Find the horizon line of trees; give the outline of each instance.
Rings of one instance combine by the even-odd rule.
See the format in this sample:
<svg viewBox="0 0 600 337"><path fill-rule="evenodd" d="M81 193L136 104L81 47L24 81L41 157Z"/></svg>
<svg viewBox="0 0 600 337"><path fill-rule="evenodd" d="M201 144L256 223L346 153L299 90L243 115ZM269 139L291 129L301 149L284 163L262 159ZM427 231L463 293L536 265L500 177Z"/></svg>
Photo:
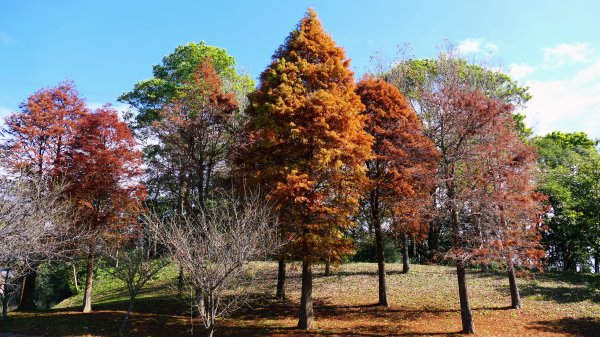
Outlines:
<svg viewBox="0 0 600 337"><path fill-rule="evenodd" d="M506 75L463 60L449 47L435 59L403 59L355 81L348 57L323 28L315 12L311 9L276 51L269 66L261 74L257 88L250 77L237 71L234 58L223 49L200 42L179 46L153 68L153 78L139 82L118 100L131 106L124 120L108 105L91 112L71 82L38 91L20 105L20 111L7 117L0 146L0 164L9 177L0 187L0 207L12 210L0 214L0 235L9 239L11 249L0 249L4 304L7 308L9 293L20 293L18 310L35 310L35 286L38 269L48 262L69 263L82 259L86 261L83 313L91 311L94 273L98 259L112 260L111 269L128 287L131 302L120 332L125 334L137 292L171 259L179 264L178 288L193 290L193 311L205 324L207 335L212 336L216 318L245 302L242 295L229 302L220 294L245 282L242 271L251 259L278 260L277 299L286 300L286 270L288 261L302 261L302 284L298 328L308 330L315 324L312 297L313 265L323 263L329 268L369 246L366 258L377 263L379 305L388 307L385 264L395 246L401 247L404 273L410 272L409 249L415 259L429 263L448 263L456 266L463 333L475 332L468 296L467 267L498 268L507 273L512 308L521 309L516 271L545 268L600 273L600 154L597 141L580 132L555 132L535 138L519 112L531 97L527 89ZM15 200L37 211L19 221ZM52 199L55 213L36 205ZM30 194L18 194L13 185L29 186ZM14 220L28 236L15 236ZM57 215L40 222L45 213Z"/></svg>

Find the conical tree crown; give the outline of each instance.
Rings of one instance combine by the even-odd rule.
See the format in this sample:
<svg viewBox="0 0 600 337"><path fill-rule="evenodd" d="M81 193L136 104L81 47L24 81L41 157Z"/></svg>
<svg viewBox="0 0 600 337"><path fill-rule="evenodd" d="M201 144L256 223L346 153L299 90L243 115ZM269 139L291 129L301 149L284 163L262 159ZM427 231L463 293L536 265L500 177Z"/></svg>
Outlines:
<svg viewBox="0 0 600 337"><path fill-rule="evenodd" d="M350 217L356 207L360 188L365 180L364 162L370 154L371 137L363 130L364 117L360 114L364 107L355 91L354 77L343 49L336 46L330 35L324 31L314 11L311 9L274 55L272 64L262 73L259 89L251 95L251 105L248 112L250 117L248 142L242 145L242 151L248 159L245 164L280 209L281 221L288 232L302 233L294 243L302 245L297 249L306 255L335 258L349 247L340 230L352 225Z"/></svg>

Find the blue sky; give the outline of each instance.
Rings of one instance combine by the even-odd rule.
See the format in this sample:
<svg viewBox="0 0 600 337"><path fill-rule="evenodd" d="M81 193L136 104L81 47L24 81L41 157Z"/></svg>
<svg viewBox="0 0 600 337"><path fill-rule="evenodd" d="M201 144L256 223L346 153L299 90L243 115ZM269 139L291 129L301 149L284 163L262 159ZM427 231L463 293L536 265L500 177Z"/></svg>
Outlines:
<svg viewBox="0 0 600 337"><path fill-rule="evenodd" d="M119 94L132 88L134 83L151 76L152 65L158 63L179 44L203 40L210 44L224 48L237 59L238 65L255 77L266 67L274 50L280 45L309 7L317 11L326 29L352 60L352 67L359 76L370 67L370 59L379 49L385 60L396 56L398 45L409 43L414 57L434 57L437 53L436 47L446 39L455 43L467 58L477 60L488 59L491 66L500 68L530 87L534 98L525 110L529 122L540 135L553 130L575 131L582 130L600 139L600 9L600 2L596 1L406 1L171 1L34 1L2 0L0 5L0 115L16 110L20 102L37 89L53 85L62 80L71 79L92 106L114 101Z"/></svg>

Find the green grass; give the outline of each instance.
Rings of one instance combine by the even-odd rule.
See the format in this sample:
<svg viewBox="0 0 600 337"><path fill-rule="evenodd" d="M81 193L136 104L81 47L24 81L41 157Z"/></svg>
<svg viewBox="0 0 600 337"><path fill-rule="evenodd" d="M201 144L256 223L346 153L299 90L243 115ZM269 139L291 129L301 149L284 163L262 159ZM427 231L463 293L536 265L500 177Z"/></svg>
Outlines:
<svg viewBox="0 0 600 337"><path fill-rule="evenodd" d="M376 263L350 263L334 268L334 275L327 277L322 276L322 266L316 266L313 291L317 327L310 335L325 336L349 336L432 335L455 336L460 329L460 315L458 307L456 278L453 267L413 265L410 274L401 274L401 264L388 264L388 296L391 303L391 308L381 308L373 305L377 300ZM510 302L507 279L503 273L486 274L472 270L468 276L469 291L476 329L481 336L600 336L600 278L595 275L582 275L551 272L540 274L536 272L518 280L526 309L519 311L506 309ZM11 313L8 321L0 323L0 330L33 335L56 336L113 336L120 323L127 304L127 293L121 282L101 272L94 282L94 314L79 314L83 296L79 294L63 301L50 310L25 313ZM300 288L300 265L296 263L289 266L287 290L289 301L279 302L270 297L274 292L277 267L275 263L254 263L252 268L268 271L267 278L262 286L251 289L256 298L250 306L219 322L216 336L301 336L306 334L295 329ZM190 336L189 303L185 294L178 294L176 287L178 268L171 264L150 281L135 303L131 336ZM201 335L200 321L195 321L195 335Z"/></svg>

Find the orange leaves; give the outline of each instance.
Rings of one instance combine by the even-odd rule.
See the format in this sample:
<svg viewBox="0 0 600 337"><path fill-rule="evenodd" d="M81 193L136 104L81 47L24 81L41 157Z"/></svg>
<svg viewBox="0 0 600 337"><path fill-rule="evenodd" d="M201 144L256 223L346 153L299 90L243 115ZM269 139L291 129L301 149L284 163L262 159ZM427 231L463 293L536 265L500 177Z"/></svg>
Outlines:
<svg viewBox="0 0 600 337"><path fill-rule="evenodd" d="M343 229L352 225L350 217L355 211L361 187L365 180L364 161L369 157L371 138L363 129L363 118L359 115L363 107L358 96L354 92L354 80L344 53L323 29L313 10L312 9L274 55L272 64L262 73L260 87L250 97L252 104L248 110L249 122L245 134L246 144L241 145L237 158L241 169L252 180L256 182L280 210L280 221L285 232L295 234L290 250L295 256L317 258L325 255L338 257L352 249L350 242L343 237Z"/></svg>

